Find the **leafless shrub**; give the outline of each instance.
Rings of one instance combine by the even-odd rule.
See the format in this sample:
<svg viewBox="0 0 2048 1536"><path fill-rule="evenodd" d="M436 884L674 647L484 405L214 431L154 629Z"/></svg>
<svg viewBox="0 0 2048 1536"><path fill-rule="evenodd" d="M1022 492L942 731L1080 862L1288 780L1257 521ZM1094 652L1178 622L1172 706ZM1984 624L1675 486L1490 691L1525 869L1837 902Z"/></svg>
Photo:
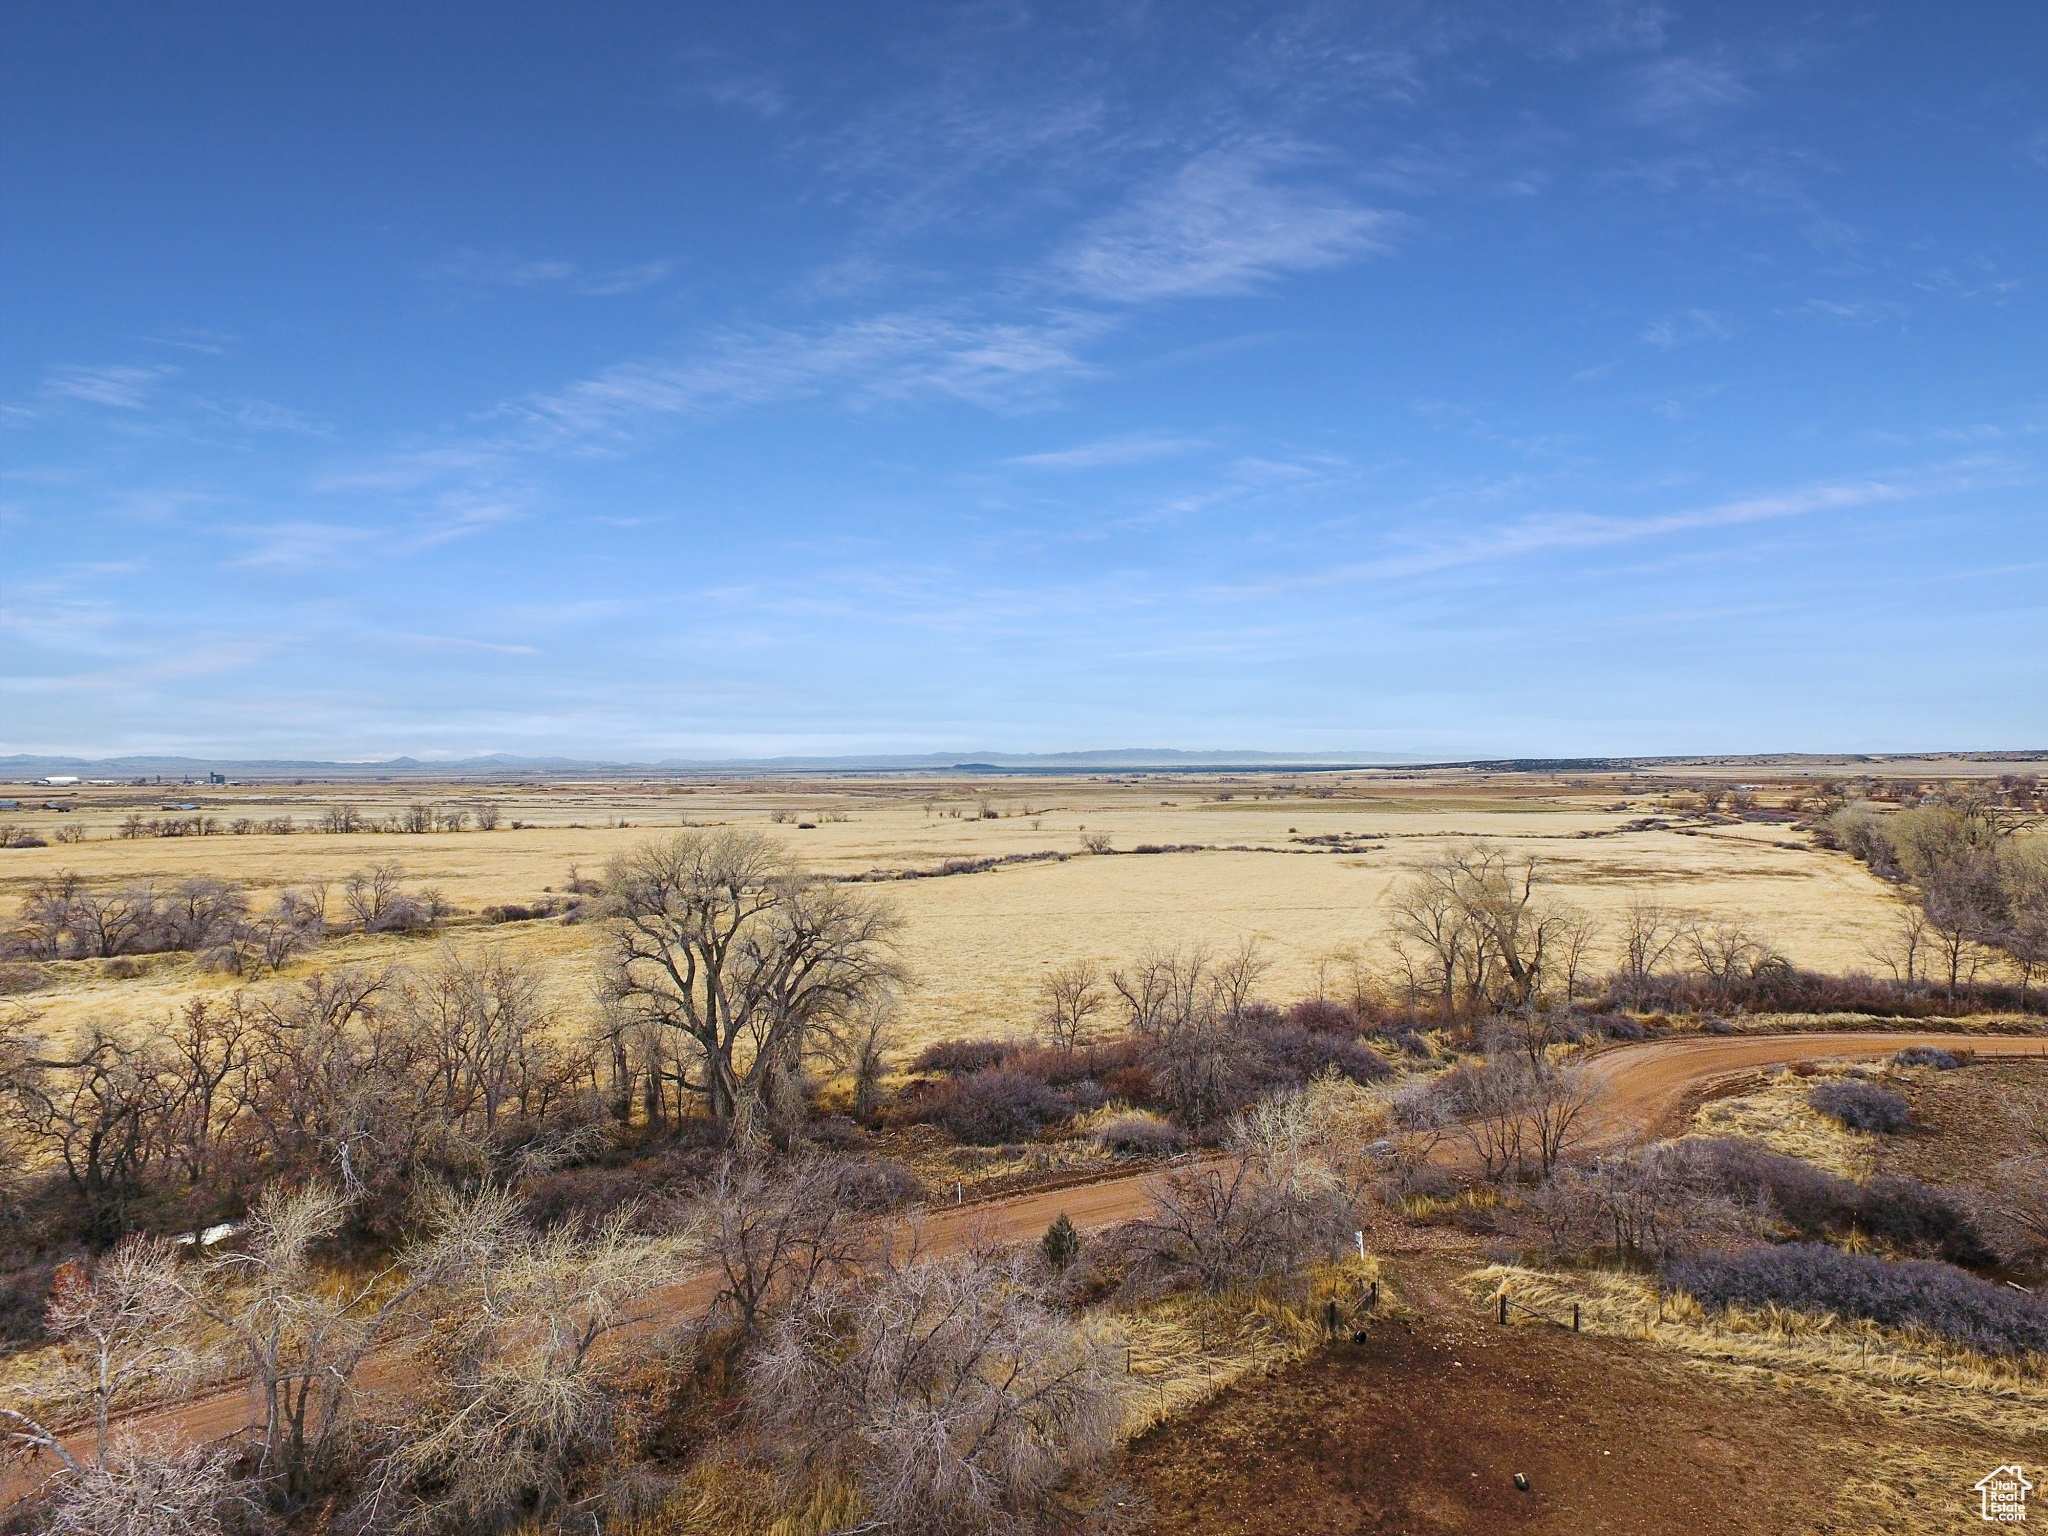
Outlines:
<svg viewBox="0 0 2048 1536"><path fill-rule="evenodd" d="M351 834L362 830L363 824L360 813L354 805L345 803L328 807L323 813L319 825L320 831L331 834Z"/></svg>
<svg viewBox="0 0 2048 1536"><path fill-rule="evenodd" d="M81 1464L65 1446L62 1437L18 1409L0 1409L16 1448L53 1454L76 1479L107 1468L110 1449L109 1426L112 1413L151 1388L179 1379L192 1362L183 1326L190 1315L189 1302L176 1273L173 1248L160 1239L131 1235L90 1266L73 1261L59 1270L48 1304L47 1331L60 1342L57 1370L38 1384L58 1413L87 1412L94 1432L90 1459Z"/></svg>
<svg viewBox="0 0 2048 1536"><path fill-rule="evenodd" d="M1852 1079L1815 1086L1807 1095L1809 1106L1848 1129L1885 1134L1895 1134L1907 1128L1911 1120L1910 1105L1902 1095L1874 1084Z"/></svg>
<svg viewBox="0 0 2048 1536"><path fill-rule="evenodd" d="M1175 1287L1189 1283L1214 1292L1294 1268L1315 1252L1336 1252L1352 1230L1352 1202L1336 1172L1285 1136L1275 1143L1257 1131L1239 1131L1240 1151L1222 1161L1166 1174L1153 1184L1154 1213L1132 1228L1141 1248L1137 1268L1144 1281Z"/></svg>
<svg viewBox="0 0 2048 1536"><path fill-rule="evenodd" d="M201 1445L175 1449L123 1441L101 1462L65 1479L51 1501L47 1531L52 1536L216 1536L230 1528L222 1516L230 1502L248 1503L235 1495L231 1471L233 1448Z"/></svg>
<svg viewBox="0 0 2048 1536"><path fill-rule="evenodd" d="M1555 1257L1605 1246L1617 1262L1661 1262L1706 1245L1756 1233L1769 1207L1740 1199L1725 1187L1711 1161L1698 1158L1686 1143L1659 1142L1644 1148L1625 1147L1585 1165L1565 1165L1523 1200L1523 1225Z"/></svg>
<svg viewBox="0 0 2048 1536"><path fill-rule="evenodd" d="M1050 1086L1041 1076L1013 1067L993 1067L958 1077L943 1087L924 1110L959 1141L980 1145L1000 1145L1032 1140L1047 1125L1071 1115L1073 1103Z"/></svg>
<svg viewBox="0 0 2048 1536"><path fill-rule="evenodd" d="M501 822L501 809L496 803L482 802L474 807L473 814L478 830L486 832L496 830Z"/></svg>
<svg viewBox="0 0 2048 1536"><path fill-rule="evenodd" d="M433 927L443 911L437 894L429 892L408 893L402 889L403 869L396 861L388 861L348 875L343 882L342 893L345 906L362 932L413 931Z"/></svg>
<svg viewBox="0 0 2048 1536"><path fill-rule="evenodd" d="M427 1353L437 1385L373 1472L364 1502L365 1523L404 1532L499 1528L519 1515L548 1517L562 1506L578 1463L608 1448L618 1400L616 1383L593 1353L598 1343L629 1317L633 1304L673 1276L678 1244L634 1232L631 1209L615 1212L587 1238L562 1229L537 1234L514 1223L506 1197L497 1194L455 1220L468 1226L473 1245L459 1273L433 1298L452 1323L435 1336Z"/></svg>
<svg viewBox="0 0 2048 1536"><path fill-rule="evenodd" d="M855 1481L873 1527L919 1536L974 1536L1045 1530L1069 1515L1062 1496L1110 1451L1121 1416L1115 1342L1106 1332L1074 1325L1041 1302L1029 1258L974 1252L960 1257L887 1262L871 1281L822 1291L778 1326L751 1373L750 1392L760 1421L771 1428L789 1464L810 1476L827 1469Z"/></svg>
<svg viewBox="0 0 2048 1536"><path fill-rule="evenodd" d="M1993 1355L2048 1355L2048 1302L1978 1278L1947 1264L1929 1260L1890 1261L1821 1244L1796 1243L1698 1255L1677 1261L1665 1271L1670 1282L1708 1307L1775 1305L1799 1310L1870 1319L1889 1326L1918 1328Z"/></svg>
<svg viewBox="0 0 2048 1536"><path fill-rule="evenodd" d="M868 1245L858 1224L862 1204L854 1197L854 1174L844 1161L811 1154L774 1169L753 1157L729 1157L723 1162L707 1194L702 1213L702 1242L724 1281L712 1308L731 1317L742 1345L756 1336L769 1315L805 1304L820 1287L849 1273Z"/></svg>
<svg viewBox="0 0 2048 1536"><path fill-rule="evenodd" d="M1115 1154L1141 1156L1162 1156L1180 1151L1185 1146L1185 1137L1177 1127L1149 1115L1130 1114L1117 1117L1095 1128L1094 1138L1103 1148Z"/></svg>
<svg viewBox="0 0 2048 1536"><path fill-rule="evenodd" d="M1995 1240L2006 1258L2024 1263L2048 1258L2048 1155L2033 1153L2007 1158L1995 1165L1985 1182L1982 1202Z"/></svg>
<svg viewBox="0 0 2048 1536"><path fill-rule="evenodd" d="M1533 1162L1546 1176L1566 1151L1583 1133L1585 1116L1595 1097L1597 1084L1581 1067L1532 1063L1522 1056L1456 1067L1434 1079L1426 1092L1438 1102L1442 1123L1450 1135L1466 1145L1488 1180L1498 1182Z"/></svg>
<svg viewBox="0 0 2048 1536"><path fill-rule="evenodd" d="M256 1442L256 1474L276 1481L288 1501L307 1497L332 1470L336 1451L354 1412L356 1371L422 1291L456 1275L502 1248L511 1208L502 1199L441 1203L428 1235L385 1267L338 1281L314 1265L314 1247L340 1230L350 1204L344 1193L312 1184L293 1191L273 1186L257 1201L240 1247L208 1262L202 1284L192 1290L198 1310L220 1331L247 1377L261 1416Z"/></svg>
<svg viewBox="0 0 2048 1536"><path fill-rule="evenodd" d="M936 1041L926 1046L910 1063L910 1070L915 1073L935 1072L956 1075L984 1070L1002 1065L1015 1049L1011 1042L992 1039L958 1039Z"/></svg>

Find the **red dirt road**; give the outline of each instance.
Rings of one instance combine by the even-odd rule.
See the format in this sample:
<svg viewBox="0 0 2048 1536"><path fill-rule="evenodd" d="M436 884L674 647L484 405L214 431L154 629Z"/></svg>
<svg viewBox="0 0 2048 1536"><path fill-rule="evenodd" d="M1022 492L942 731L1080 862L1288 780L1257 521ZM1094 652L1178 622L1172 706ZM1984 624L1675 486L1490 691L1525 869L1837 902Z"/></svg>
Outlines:
<svg viewBox="0 0 2048 1536"><path fill-rule="evenodd" d="M1981 1057L2048 1056L2048 1036L2000 1036L1876 1031L1752 1036L1692 1037L1619 1046L1589 1056L1588 1066L1602 1081L1603 1093L1593 1108L1589 1140L1595 1143L1671 1129L1671 1121L1686 1097L1718 1081L1777 1064L1819 1058L1860 1059L1883 1057L1912 1044L1965 1046ZM1063 1212L1081 1229L1097 1228L1143 1216L1151 1207L1149 1188L1157 1170L926 1212L921 1220L922 1244L931 1251L952 1251L979 1237L1013 1241L1037 1237ZM122 1428L150 1438L186 1443L218 1441L252 1424L249 1395L232 1387L178 1405L132 1415ZM656 1293L634 1332L699 1314L716 1294L713 1278L698 1274ZM395 1346L365 1361L357 1385L373 1396L396 1390L404 1384L408 1358ZM26 1490L14 1484L0 1488L0 1504Z"/></svg>

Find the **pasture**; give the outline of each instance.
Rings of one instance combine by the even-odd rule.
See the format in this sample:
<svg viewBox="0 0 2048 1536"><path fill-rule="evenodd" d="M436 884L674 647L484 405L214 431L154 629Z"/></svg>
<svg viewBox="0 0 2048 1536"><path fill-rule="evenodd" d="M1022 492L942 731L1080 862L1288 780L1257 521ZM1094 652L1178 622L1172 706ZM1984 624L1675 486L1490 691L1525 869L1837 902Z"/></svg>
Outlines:
<svg viewBox="0 0 2048 1536"><path fill-rule="evenodd" d="M1801 966L1834 971L1869 969L1899 906L1893 891L1843 854L1819 851L1786 823L1703 814L1681 777L1369 772L1313 774L996 775L515 784L400 782L78 788L61 792L71 812L33 810L49 791L23 791L19 822L49 845L0 849L0 914L11 914L36 881L67 871L104 887L211 876L244 884L258 906L282 888L325 888L330 915L339 916L338 886L352 871L395 861L410 888L434 887L452 912L439 935L333 936L290 969L399 960L437 945L505 945L541 965L565 1019L587 1011L599 956L600 930L555 919L489 923L486 909L555 900L639 842L689 826L739 826L772 834L811 870L836 878L913 875L874 885L902 914L901 955L914 981L902 1000L904 1049L938 1037L1029 1032L1043 974L1074 959L1114 966L1149 946L1204 945L1220 950L1256 937L1270 963L1262 990L1282 1000L1340 986L1354 960L1383 975L1388 891L1451 842L1485 838L1537 859L1552 896L1608 923L1640 893L1714 920L1739 921ZM17 997L58 1037L88 1020L158 1017L192 994L237 983L172 953L119 962L45 964ZM496 829L414 833L313 831L338 805L375 824L420 801L449 811L496 807ZM147 822L206 816L222 827L292 817L292 835L120 836L122 823L138 814ZM1757 793L1763 811L1797 798L1801 778L1787 774Z"/></svg>

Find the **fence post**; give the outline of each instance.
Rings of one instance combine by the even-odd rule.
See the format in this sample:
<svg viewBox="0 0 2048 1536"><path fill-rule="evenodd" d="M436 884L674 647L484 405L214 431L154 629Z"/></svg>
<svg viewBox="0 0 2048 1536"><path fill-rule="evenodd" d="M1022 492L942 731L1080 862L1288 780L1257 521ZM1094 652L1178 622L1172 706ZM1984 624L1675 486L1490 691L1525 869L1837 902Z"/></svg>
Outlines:
<svg viewBox="0 0 2048 1536"><path fill-rule="evenodd" d="M1580 1308L1580 1304L1575 1302L1573 1306L1573 1315L1572 1328L1575 1333L1579 1333L1581 1324Z"/></svg>
<svg viewBox="0 0 2048 1536"><path fill-rule="evenodd" d="M1504 1327L1508 1321L1508 1309L1509 1303L1507 1295L1504 1290L1498 1297L1498 1324Z"/></svg>

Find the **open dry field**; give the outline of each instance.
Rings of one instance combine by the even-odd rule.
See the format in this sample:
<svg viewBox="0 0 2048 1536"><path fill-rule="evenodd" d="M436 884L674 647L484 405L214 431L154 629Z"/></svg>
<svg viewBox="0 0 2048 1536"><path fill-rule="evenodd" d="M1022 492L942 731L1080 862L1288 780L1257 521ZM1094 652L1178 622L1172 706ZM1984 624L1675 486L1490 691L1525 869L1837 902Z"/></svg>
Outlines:
<svg viewBox="0 0 2048 1536"><path fill-rule="evenodd" d="M1347 955L1381 967L1388 890L1451 840L1487 838L1540 860L1555 896L1601 918L1648 890L1667 904L1745 923L1800 965L1832 970L1865 969L1896 908L1894 894L1846 856L1819 851L1784 823L1708 817L1689 808L1681 779L1375 770L1313 774L979 775L694 782L447 784L420 781L0 790L22 802L9 819L50 840L48 847L0 849L0 915L11 914L34 881L68 870L99 886L216 876L246 883L260 906L279 888L337 882L370 864L397 861L410 885L436 887L457 913L441 937L333 938L295 968L399 959L439 944L505 944L546 965L559 1004L572 1015L588 1006L598 930L554 921L485 925L482 909L556 894L641 840L688 826L740 826L771 834L814 870L833 876L940 869L949 861L1056 854L976 872L875 885L903 914L902 952L916 982L904 1001L905 1041L1028 1030L1039 976L1070 959L1117 963L1148 945L1262 943L1272 964L1265 990L1284 1000L1336 982ZM93 961L48 966L49 984L24 996L55 1035L90 1019L158 1016L195 991L234 985L178 956L158 956L124 977ZM495 804L502 820L494 831L324 834L309 830L330 807L347 802L375 821L419 799L450 809ZM295 834L121 838L132 816L295 819ZM1771 781L1752 769L1765 808L1796 795L1802 773ZM1089 836L1107 836L1115 854L1084 852ZM82 828L84 841L56 843L58 826ZM76 807L65 813L37 809L49 797Z"/></svg>

